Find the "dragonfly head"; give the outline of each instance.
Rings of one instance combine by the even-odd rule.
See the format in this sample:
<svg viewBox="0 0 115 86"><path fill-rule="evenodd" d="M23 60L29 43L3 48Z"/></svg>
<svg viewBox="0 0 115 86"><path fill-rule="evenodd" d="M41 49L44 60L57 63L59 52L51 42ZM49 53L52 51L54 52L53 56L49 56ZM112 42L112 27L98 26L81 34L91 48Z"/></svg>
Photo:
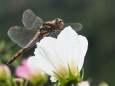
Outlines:
<svg viewBox="0 0 115 86"><path fill-rule="evenodd" d="M53 21L54 23L54 27L59 28L57 29L62 29L62 28L64 25L64 23L62 19L58 18L57 18Z"/></svg>

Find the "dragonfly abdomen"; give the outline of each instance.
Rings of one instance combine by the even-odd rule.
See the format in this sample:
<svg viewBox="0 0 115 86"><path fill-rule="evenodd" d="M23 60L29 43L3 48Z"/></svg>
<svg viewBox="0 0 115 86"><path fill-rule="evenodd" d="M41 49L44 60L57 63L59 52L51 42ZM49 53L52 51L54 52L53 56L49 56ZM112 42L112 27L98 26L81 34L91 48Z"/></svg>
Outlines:
<svg viewBox="0 0 115 86"><path fill-rule="evenodd" d="M16 53L14 55L7 63L7 64L11 64L17 57L18 59L18 55L19 57L26 49L23 48L21 49Z"/></svg>

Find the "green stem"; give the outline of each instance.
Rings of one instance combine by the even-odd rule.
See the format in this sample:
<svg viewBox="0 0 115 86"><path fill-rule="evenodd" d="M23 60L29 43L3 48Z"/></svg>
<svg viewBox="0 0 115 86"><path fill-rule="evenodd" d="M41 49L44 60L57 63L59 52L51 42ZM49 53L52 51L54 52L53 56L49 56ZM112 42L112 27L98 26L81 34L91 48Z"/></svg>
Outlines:
<svg viewBox="0 0 115 86"><path fill-rule="evenodd" d="M28 84L28 80L26 80L24 84L24 86L27 86Z"/></svg>
<svg viewBox="0 0 115 86"><path fill-rule="evenodd" d="M6 80L6 82L8 86L12 86L12 84L11 79L7 79L9 80Z"/></svg>
<svg viewBox="0 0 115 86"><path fill-rule="evenodd" d="M14 86L17 86L17 83L15 81L14 84L13 82Z"/></svg>

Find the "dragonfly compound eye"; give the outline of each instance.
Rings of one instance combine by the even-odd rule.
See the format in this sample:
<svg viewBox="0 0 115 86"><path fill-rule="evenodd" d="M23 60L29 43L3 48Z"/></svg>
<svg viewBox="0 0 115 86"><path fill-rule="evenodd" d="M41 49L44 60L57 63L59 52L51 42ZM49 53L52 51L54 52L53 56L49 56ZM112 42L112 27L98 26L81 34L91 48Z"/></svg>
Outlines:
<svg viewBox="0 0 115 86"><path fill-rule="evenodd" d="M59 28L60 29L63 27L64 23L62 19L58 18L56 18L55 21L55 26Z"/></svg>

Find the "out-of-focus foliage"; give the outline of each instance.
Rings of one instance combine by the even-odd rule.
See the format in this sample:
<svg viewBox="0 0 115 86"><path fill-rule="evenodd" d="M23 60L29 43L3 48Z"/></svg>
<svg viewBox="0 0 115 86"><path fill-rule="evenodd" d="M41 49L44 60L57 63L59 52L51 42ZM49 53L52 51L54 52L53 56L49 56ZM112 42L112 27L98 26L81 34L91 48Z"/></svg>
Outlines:
<svg viewBox="0 0 115 86"><path fill-rule="evenodd" d="M97 86L109 86L106 82L102 82Z"/></svg>
<svg viewBox="0 0 115 86"><path fill-rule="evenodd" d="M16 44L12 43L12 41L8 41L8 42L2 40L1 42L0 40L0 61L3 63L7 63L7 62L12 56L15 52L12 51L15 50L13 51L17 50ZM17 67L15 66L19 65L20 60L16 61L15 61L13 65L11 66L13 67Z"/></svg>
<svg viewBox="0 0 115 86"><path fill-rule="evenodd" d="M0 54L0 58L1 56L0 61L0 85L3 86L28 86L28 81L29 79L29 83L35 85L40 86L38 85L43 86L44 82L45 84L48 78L48 76L44 73L41 71L39 71L35 69L30 67L26 64L27 60L28 59L22 61L23 65L24 66L16 66L19 65L21 63L20 60L18 60L14 61L13 65L11 66L12 70L11 71L7 65L5 65L7 62L10 58L6 58L9 57L13 56L12 55L12 48L15 49L14 47L16 46L10 42L6 43L5 41L1 41L0 44L0 52L1 50ZM21 78L16 78L16 77L20 77ZM22 80L24 79L27 81ZM17 74L18 71L18 76ZM3 64L4 62L5 64Z"/></svg>
<svg viewBox="0 0 115 86"><path fill-rule="evenodd" d="M0 59L5 63L8 61L15 52L19 50L19 48L17 44L15 47L11 47L15 45L12 41L11 41L7 35L7 32L10 27L15 25L22 26L22 22L21 21L23 12L27 9L31 9L37 15L43 19L43 21L48 21L53 19L57 17L61 18L66 22L79 22L83 24L83 28L79 33L86 36L88 39L89 43L89 47L87 55L85 59L84 69L85 71L85 79L91 78L92 80L92 84L97 86L100 81L104 81L108 83L110 86L114 86L115 84L114 82L115 78L114 71L115 73L115 66L114 68L115 62L114 63L115 57L115 53L114 55L115 49L115 38L114 40L115 34L115 23L114 25L115 19L115 10L114 12L115 6L115 1L113 0L11 0L7 1L5 0L1 0L0 3ZM10 66L14 71L14 67L22 63L20 62L22 58L21 58L17 60ZM29 55L30 52L25 53ZM6 40L6 43L2 42ZM5 47L4 48L4 49L1 48Z"/></svg>

